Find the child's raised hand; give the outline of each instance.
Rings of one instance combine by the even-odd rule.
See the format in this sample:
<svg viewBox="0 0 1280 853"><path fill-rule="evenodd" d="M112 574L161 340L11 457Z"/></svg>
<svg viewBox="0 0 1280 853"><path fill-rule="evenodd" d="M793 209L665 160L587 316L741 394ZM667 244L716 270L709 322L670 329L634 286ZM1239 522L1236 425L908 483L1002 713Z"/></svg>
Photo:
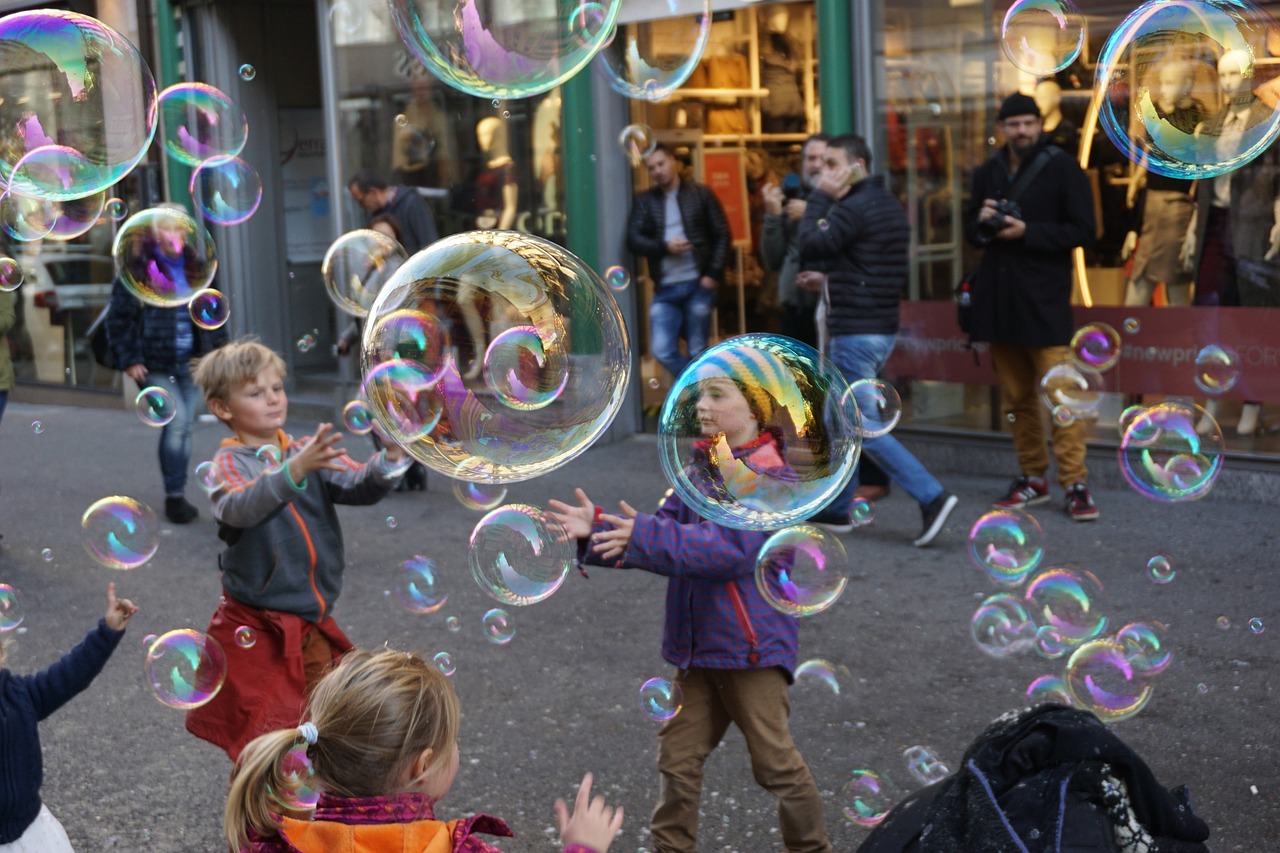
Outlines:
<svg viewBox="0 0 1280 853"><path fill-rule="evenodd" d="M108 627L115 631L123 631L129 620L137 613L139 608L129 599L116 599L115 583L109 583L107 594L107 607L104 619Z"/></svg>
<svg viewBox="0 0 1280 853"><path fill-rule="evenodd" d="M314 434L303 439L298 443L303 449L289 459L289 473L294 482L299 482L312 472L322 470L342 470L342 466L337 460L345 454L344 450L336 446L343 437L342 433L334 432L331 423L321 423Z"/></svg>
<svg viewBox="0 0 1280 853"><path fill-rule="evenodd" d="M555 811L562 844L566 846L577 844L591 848L601 853L605 853L622 826L624 815L622 807L615 809L608 806L603 797L598 796L591 800L592 773L588 772L584 776L575 801L574 811L571 816L563 799L558 799L555 804Z"/></svg>
<svg viewBox="0 0 1280 853"><path fill-rule="evenodd" d="M548 504L549 508L548 515L561 527L568 538L584 538L590 536L594 525L595 506L580 487L574 490L579 503L575 507L555 499L551 499Z"/></svg>
<svg viewBox="0 0 1280 853"><path fill-rule="evenodd" d="M625 501L619 501L622 515L602 514L601 520L613 525L613 529L601 531L592 535L592 544L599 552L600 557L604 559L613 559L622 555L626 550L633 531L637 511Z"/></svg>

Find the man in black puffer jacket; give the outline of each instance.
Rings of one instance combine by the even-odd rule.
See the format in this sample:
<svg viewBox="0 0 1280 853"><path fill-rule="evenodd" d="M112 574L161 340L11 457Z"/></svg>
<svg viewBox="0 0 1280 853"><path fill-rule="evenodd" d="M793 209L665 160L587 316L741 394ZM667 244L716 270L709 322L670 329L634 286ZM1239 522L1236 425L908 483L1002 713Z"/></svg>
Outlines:
<svg viewBox="0 0 1280 853"><path fill-rule="evenodd" d="M868 176L872 155L864 138L843 134L828 141L823 172L810 196L798 234L802 271L797 278L797 286L819 289L826 304L831 359L850 383L877 377L892 352L899 326L899 303L908 272L909 224L904 210L880 176ZM913 543L920 548L933 542L958 502L892 434L864 438L863 450L921 505L923 529ZM855 476L835 500L811 521L837 532L852 530L850 507L857 480ZM871 387L856 394L866 434L882 429L875 391Z"/></svg>

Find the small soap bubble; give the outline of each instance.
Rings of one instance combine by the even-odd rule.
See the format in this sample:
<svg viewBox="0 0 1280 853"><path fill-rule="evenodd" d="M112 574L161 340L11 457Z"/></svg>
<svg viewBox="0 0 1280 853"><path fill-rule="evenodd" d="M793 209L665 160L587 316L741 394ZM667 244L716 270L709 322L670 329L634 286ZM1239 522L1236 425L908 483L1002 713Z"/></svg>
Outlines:
<svg viewBox="0 0 1280 853"><path fill-rule="evenodd" d="M228 322L230 315L229 300L219 291L212 288L205 288L194 294L189 304L189 311L193 323L202 329L211 330L220 328Z"/></svg>
<svg viewBox="0 0 1280 853"><path fill-rule="evenodd" d="M237 157L217 157L202 162L192 174L189 188L194 202L208 220L224 226L236 225L245 222L257 211L262 199L262 183L258 172L248 163Z"/></svg>
<svg viewBox="0 0 1280 853"><path fill-rule="evenodd" d="M1047 410L1051 412L1061 406L1071 413L1075 420L1092 420L1097 418L1103 394L1104 384L1101 374L1095 370L1082 368L1073 363L1063 363L1051 367L1041 379L1040 388L1041 398Z"/></svg>
<svg viewBox="0 0 1280 853"><path fill-rule="evenodd" d="M1070 652L1076 644L1064 638L1058 630L1053 625L1044 625L1037 630L1035 640L1036 651L1043 657L1047 659L1056 659L1064 656Z"/></svg>
<svg viewBox="0 0 1280 853"><path fill-rule="evenodd" d="M860 826L869 827L878 825L885 817L894 803L887 779L877 772L865 768L852 771L850 782L845 784L842 793L842 812L847 820Z"/></svg>
<svg viewBox="0 0 1280 853"><path fill-rule="evenodd" d="M87 508L81 517L81 539L86 552L101 565L115 570L131 570L147 562L155 553L159 544L159 523L153 509L132 498L123 496L109 496L98 500Z"/></svg>
<svg viewBox="0 0 1280 853"><path fill-rule="evenodd" d="M605 272L604 279L607 285L615 292L621 292L627 289L631 282L631 277L629 272L625 267L616 265L608 268Z"/></svg>
<svg viewBox="0 0 1280 853"><path fill-rule="evenodd" d="M901 418L902 406L899 394L891 384L879 378L869 378L855 381L850 386L850 392L861 416L861 434L864 438L873 438L887 434L895 427Z"/></svg>
<svg viewBox="0 0 1280 853"><path fill-rule="evenodd" d="M511 115L510 111L508 110L503 110L501 114L503 119L509 119Z"/></svg>
<svg viewBox="0 0 1280 853"><path fill-rule="evenodd" d="M842 690L841 677L842 675L846 684L852 679L847 667L839 666L829 660L818 658L805 660L797 666L794 674L797 687L801 687L805 685L820 685L835 695L840 695Z"/></svg>
<svg viewBox="0 0 1280 853"><path fill-rule="evenodd" d="M149 650L152 645L158 637L159 635L152 633L144 635L142 642L144 650Z"/></svg>
<svg viewBox="0 0 1280 853"><path fill-rule="evenodd" d="M1101 719L1108 722L1126 719L1139 712L1149 701L1153 688L1146 680L1138 677L1131 662L1125 645L1114 640L1098 639L1083 644L1075 650L1068 661L1064 680L1076 707L1092 712Z"/></svg>
<svg viewBox="0 0 1280 853"><path fill-rule="evenodd" d="M454 363L451 354L451 346L448 325L430 312L411 309L399 309L378 317L367 333L361 362L367 366L365 374L370 374L376 366L386 362L398 360L409 361L426 382L435 384Z"/></svg>
<svg viewBox="0 0 1280 853"><path fill-rule="evenodd" d="M195 471L196 481L207 494L212 494L225 485L221 470L215 461L205 461L196 466Z"/></svg>
<svg viewBox="0 0 1280 853"><path fill-rule="evenodd" d="M455 633L461 630L461 626L460 620L455 616L446 617L445 624L448 631Z"/></svg>
<svg viewBox="0 0 1280 853"><path fill-rule="evenodd" d="M648 384L651 389L658 390L661 384L659 378L653 377L648 380Z"/></svg>
<svg viewBox="0 0 1280 853"><path fill-rule="evenodd" d="M1021 598L1010 593L1000 593L987 597L979 606L971 619L971 636L980 650L992 657L1002 658L1025 651L1033 647L1036 636L1037 627L1031 619Z"/></svg>
<svg viewBox="0 0 1280 853"><path fill-rule="evenodd" d="M1085 33L1084 18L1070 0L1018 0L1009 7L1003 20L1001 46L1007 58L1020 70L1039 77L1050 76L1068 67L1078 56L1083 45Z"/></svg>
<svg viewBox="0 0 1280 853"><path fill-rule="evenodd" d="M851 513L851 519L855 527L865 526L870 524L874 521L875 515L875 504L867 498L855 497L851 503L850 511Z"/></svg>
<svg viewBox="0 0 1280 853"><path fill-rule="evenodd" d="M1137 318L1131 317L1125 319L1123 322L1123 328L1126 333L1131 334L1137 334L1141 329L1141 322Z"/></svg>
<svg viewBox="0 0 1280 853"><path fill-rule="evenodd" d="M211 700L221 688L226 676L227 664L225 653L217 641L203 633L192 629L179 629L162 634L148 647L145 664L145 672L157 700L167 707L182 710L197 708Z"/></svg>
<svg viewBox="0 0 1280 853"><path fill-rule="evenodd" d="M316 337L308 333L298 338L295 345L297 350L302 353L310 352L317 344Z"/></svg>
<svg viewBox="0 0 1280 853"><path fill-rule="evenodd" d="M534 326L516 326L499 333L489 345L484 355L483 374L487 386L504 405L522 412L544 408L557 400L569 383L569 356L566 342L556 334L543 334L554 329L541 330Z"/></svg>
<svg viewBox="0 0 1280 853"><path fill-rule="evenodd" d="M1219 616L1216 621L1217 627L1222 630L1227 630L1231 627L1231 622L1229 618L1225 616Z"/></svg>
<svg viewBox="0 0 1280 853"><path fill-rule="evenodd" d="M241 79L247 82L254 80L257 73L256 68L250 64L242 64L239 69L239 75Z"/></svg>
<svg viewBox="0 0 1280 853"><path fill-rule="evenodd" d="M501 99L495 98L490 102L493 109L498 109L501 105Z"/></svg>
<svg viewBox="0 0 1280 853"><path fill-rule="evenodd" d="M1029 615L1038 626L1052 626L1064 643L1075 646L1100 636L1106 630L1107 618L1099 611L1104 589L1101 583L1091 572L1074 565L1056 565L1038 572L1028 583L1023 595Z"/></svg>
<svg viewBox="0 0 1280 853"><path fill-rule="evenodd" d="M342 412L344 428L347 432L357 435L365 435L372 431L373 425L373 417L367 405L361 400L353 400L345 405Z"/></svg>
<svg viewBox="0 0 1280 853"><path fill-rule="evenodd" d="M118 222L126 218L128 214L128 208L127 204L124 200L117 197L109 198L104 207L105 214L113 221Z"/></svg>
<svg viewBox="0 0 1280 853"><path fill-rule="evenodd" d="M1128 660L1136 675L1143 677L1152 677L1166 670L1172 661L1172 654L1165 639L1166 629L1162 623L1155 621L1148 622L1132 622L1125 625L1116 632L1115 640L1124 646Z"/></svg>
<svg viewBox="0 0 1280 853"><path fill-rule="evenodd" d="M14 630L21 624L25 616L23 597L21 592L15 587L9 584L0 583L0 633Z"/></svg>
<svg viewBox="0 0 1280 853"><path fill-rule="evenodd" d="M387 516L385 520L386 526L391 529L395 529L398 523L396 518L393 516Z"/></svg>
<svg viewBox="0 0 1280 853"><path fill-rule="evenodd" d="M1016 509L996 509L985 513L974 523L969 532L970 556L975 565L997 583L1006 586L1018 586L1043 560L1043 531L1037 520L1027 513Z"/></svg>
<svg viewBox="0 0 1280 853"><path fill-rule="evenodd" d="M1063 405L1057 405L1051 411L1051 419L1056 426L1063 427L1068 426L1076 421L1075 413L1067 406Z"/></svg>
<svg viewBox="0 0 1280 853"><path fill-rule="evenodd" d="M1033 680L1024 691L1030 705L1034 706L1045 703L1052 703L1073 706L1074 702L1064 681L1060 677L1051 675L1042 675Z"/></svg>
<svg viewBox="0 0 1280 853"><path fill-rule="evenodd" d="M1240 357L1233 348L1222 344L1212 344L1202 348L1197 354L1194 369L1193 379L1197 387L1202 391L1211 395L1219 395L1231 390L1237 383L1240 377Z"/></svg>
<svg viewBox="0 0 1280 853"><path fill-rule="evenodd" d="M23 283L24 271L21 263L9 256L0 257L0 292L11 292L17 289Z"/></svg>
<svg viewBox="0 0 1280 853"><path fill-rule="evenodd" d="M522 504L509 504L489 512L477 524L470 537L469 562L473 577L484 592L502 604L522 606L545 600L560 587L574 561L570 541L558 524L539 508Z"/></svg>
<svg viewBox="0 0 1280 853"><path fill-rule="evenodd" d="M273 801L289 811L307 811L315 808L320 797L321 787L313 764L307 755L307 744L303 742L293 747L281 758L276 776L281 782L280 787L267 786L269 796Z"/></svg>
<svg viewBox="0 0 1280 853"><path fill-rule="evenodd" d="M403 114L397 114L394 119L395 126L403 128L408 126L409 122L408 118Z"/></svg>
<svg viewBox="0 0 1280 853"><path fill-rule="evenodd" d="M625 127L621 132L618 139L618 144L633 166L638 166L642 163L644 158L653 152L657 143L657 137L649 126L642 124L633 124Z"/></svg>
<svg viewBox="0 0 1280 853"><path fill-rule="evenodd" d="M41 554L42 558L47 562L49 562L53 560L54 555L52 549L46 548L41 550Z"/></svg>
<svg viewBox="0 0 1280 853"><path fill-rule="evenodd" d="M505 501L508 492L506 485L478 483L460 480L455 480L452 487L455 497L462 506L474 511L487 512L498 507Z"/></svg>
<svg viewBox="0 0 1280 853"><path fill-rule="evenodd" d="M433 656L432 662L438 668L440 672L446 676L452 676L456 670L456 666L450 653L446 652L440 652Z"/></svg>
<svg viewBox="0 0 1280 853"><path fill-rule="evenodd" d="M921 785L930 785L942 780L950 774L950 770L937 756L935 751L928 747L919 745L908 747L903 753L903 758L910 776Z"/></svg>
<svg viewBox="0 0 1280 853"><path fill-rule="evenodd" d="M280 470L283 464L283 455L281 449L272 443L260 446L255 453L255 457L263 464L265 473L271 474Z"/></svg>
<svg viewBox="0 0 1280 853"><path fill-rule="evenodd" d="M368 404L377 421L397 444L407 447L429 435L440 421L443 411L443 401L437 385L438 376L417 360L394 358L374 365L366 371L361 396Z"/></svg>
<svg viewBox="0 0 1280 853"><path fill-rule="evenodd" d="M656 677L643 682L639 694L640 707L646 718L655 722L667 722L679 713L683 705L683 691L679 684L667 678Z"/></svg>
<svg viewBox="0 0 1280 853"><path fill-rule="evenodd" d="M1154 555L1147 563L1147 572L1150 579L1154 582L1160 584L1166 584L1172 582L1176 574L1169 557L1162 555Z"/></svg>
<svg viewBox="0 0 1280 853"><path fill-rule="evenodd" d="M1179 502L1199 499L1209 492L1222 469L1225 457L1225 442L1220 428L1212 417L1199 407L1176 402L1164 402L1147 408L1135 417L1121 439L1119 458L1121 472L1128 484L1141 495L1160 502ZM1208 424L1208 430L1197 432L1197 419Z"/></svg>
<svg viewBox="0 0 1280 853"><path fill-rule="evenodd" d="M247 142L248 124L243 112L226 93L205 83L185 82L169 86L160 93L158 104L160 127L165 149L171 158L194 168L210 158L238 155Z"/></svg>
<svg viewBox="0 0 1280 853"><path fill-rule="evenodd" d="M321 264L321 272L329 297L339 309L354 316L365 317L372 306L383 286L408 258L408 252L392 237L372 229L358 229L339 236L327 249Z"/></svg>
<svg viewBox="0 0 1280 853"><path fill-rule="evenodd" d="M494 608L484 614L482 622L486 638L492 643L499 645L505 645L514 637L515 629L511 622L510 616L504 609Z"/></svg>
<svg viewBox="0 0 1280 853"><path fill-rule="evenodd" d="M1249 620L1248 626L1251 632L1255 634L1260 634L1265 632L1265 626L1263 620L1258 617L1254 617Z"/></svg>
<svg viewBox="0 0 1280 853"><path fill-rule="evenodd" d="M829 221L825 218L820 218L817 223L817 227L822 231L827 231L830 227Z"/></svg>
<svg viewBox="0 0 1280 853"><path fill-rule="evenodd" d="M448 595L444 590L436 565L433 560L422 555L416 555L399 565L395 575L394 588L396 597L405 609L413 613L426 614L438 611L447 601Z"/></svg>
<svg viewBox="0 0 1280 853"><path fill-rule="evenodd" d="M252 648L257 643L257 636L253 629L248 626L241 626L236 629L234 636L237 646L244 649Z"/></svg>
<svg viewBox="0 0 1280 853"><path fill-rule="evenodd" d="M755 577L757 588L767 603L780 612L793 617L811 616L826 610L838 600L848 583L848 557L840 537L813 525L802 524L786 528L775 533L761 546L756 563Z"/></svg>
<svg viewBox="0 0 1280 853"><path fill-rule="evenodd" d="M1139 404L1135 404L1128 407L1121 412L1117 422L1117 429L1121 439L1139 415L1146 411L1145 407ZM1131 445L1140 446L1156 437L1157 431L1149 422L1146 429L1140 434L1135 434L1130 440Z"/></svg>
<svg viewBox="0 0 1280 853"><path fill-rule="evenodd" d="M1197 692L1202 695L1209 692L1209 687L1206 683L1200 682L1202 683L1197 684Z"/></svg>
<svg viewBox="0 0 1280 853"><path fill-rule="evenodd" d="M44 425L41 421L37 420L32 422L31 426L31 430L33 433L38 435L43 433L45 429Z"/></svg>
<svg viewBox="0 0 1280 853"><path fill-rule="evenodd" d="M135 398L135 409L141 421L148 426L157 427L162 427L172 422L177 415L177 404L172 395L167 389L159 386L149 386L141 390Z"/></svg>
<svg viewBox="0 0 1280 853"><path fill-rule="evenodd" d="M1075 333L1070 343L1073 358L1079 368L1101 372L1111 369L1119 360L1121 353L1120 335L1112 326L1101 322L1093 322L1080 327Z"/></svg>

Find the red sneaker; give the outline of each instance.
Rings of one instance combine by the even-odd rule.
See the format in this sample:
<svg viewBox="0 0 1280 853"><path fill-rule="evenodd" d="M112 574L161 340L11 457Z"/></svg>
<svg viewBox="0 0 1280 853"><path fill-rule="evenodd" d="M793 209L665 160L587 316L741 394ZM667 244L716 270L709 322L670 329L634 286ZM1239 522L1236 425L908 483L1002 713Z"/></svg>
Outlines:
<svg viewBox="0 0 1280 853"><path fill-rule="evenodd" d="M1095 520L1099 517L1100 513L1093 501L1087 486L1081 483L1076 483L1066 491L1065 511L1077 522L1083 522Z"/></svg>
<svg viewBox="0 0 1280 853"><path fill-rule="evenodd" d="M1025 476L1019 477L1012 482L1006 495L992 503L994 508L1001 509L1024 509L1029 506L1045 503L1050 500L1049 486L1045 478Z"/></svg>

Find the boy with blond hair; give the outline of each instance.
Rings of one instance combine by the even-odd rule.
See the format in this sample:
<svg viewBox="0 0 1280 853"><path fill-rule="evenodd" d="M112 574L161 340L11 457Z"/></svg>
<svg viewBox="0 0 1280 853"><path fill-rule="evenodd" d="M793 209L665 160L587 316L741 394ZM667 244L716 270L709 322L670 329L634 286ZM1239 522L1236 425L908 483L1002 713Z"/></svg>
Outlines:
<svg viewBox="0 0 1280 853"><path fill-rule="evenodd" d="M286 369L280 356L254 339L242 339L214 351L200 361L194 377L212 411L234 434L224 440L214 459L219 482L211 495L220 538L227 545L219 558L224 593L207 629L234 661L219 692L210 702L187 713L188 731L223 748L234 761L245 744L263 732L298 724L308 692L335 660L353 646L329 614L341 590L344 554L335 504L367 505L381 501L409 465L403 450L393 444L359 465L337 446L342 437L330 423L321 423L313 434L296 441L283 431L289 403L283 385Z"/></svg>

